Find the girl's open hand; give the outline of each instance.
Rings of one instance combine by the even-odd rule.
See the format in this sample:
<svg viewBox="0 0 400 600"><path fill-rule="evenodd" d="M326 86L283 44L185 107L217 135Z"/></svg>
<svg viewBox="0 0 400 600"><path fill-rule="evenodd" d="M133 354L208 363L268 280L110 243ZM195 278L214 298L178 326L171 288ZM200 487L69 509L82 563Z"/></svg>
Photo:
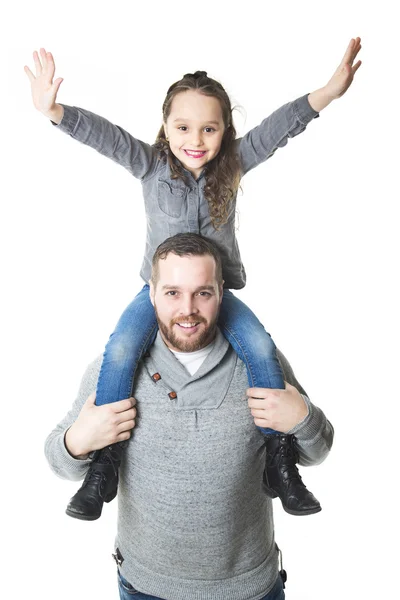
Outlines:
<svg viewBox="0 0 400 600"><path fill-rule="evenodd" d="M36 109L46 116L57 122L61 121L63 111L61 106L56 104L56 99L59 88L63 80L62 78L58 78L53 82L55 71L55 65L53 57L50 52L46 52L44 48L40 48L40 58L37 51L33 52L33 57L36 73L36 77L32 72L28 66L23 67L30 81L33 102Z"/></svg>
<svg viewBox="0 0 400 600"><path fill-rule="evenodd" d="M361 37L356 38L351 40L340 64L326 86L325 89L328 94L332 99L336 99L342 96L350 86L356 72L361 65L361 61L359 59L356 64L353 64L355 59L361 48Z"/></svg>

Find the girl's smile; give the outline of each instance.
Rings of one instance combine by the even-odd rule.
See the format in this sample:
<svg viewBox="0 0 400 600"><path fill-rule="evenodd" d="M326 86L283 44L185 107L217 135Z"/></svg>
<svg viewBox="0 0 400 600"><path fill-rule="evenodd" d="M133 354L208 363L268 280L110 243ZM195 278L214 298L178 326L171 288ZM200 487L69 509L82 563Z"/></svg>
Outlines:
<svg viewBox="0 0 400 600"><path fill-rule="evenodd" d="M185 151L186 155L192 158L202 158L206 153L206 151L200 151L186 150L185 148L184 153Z"/></svg>

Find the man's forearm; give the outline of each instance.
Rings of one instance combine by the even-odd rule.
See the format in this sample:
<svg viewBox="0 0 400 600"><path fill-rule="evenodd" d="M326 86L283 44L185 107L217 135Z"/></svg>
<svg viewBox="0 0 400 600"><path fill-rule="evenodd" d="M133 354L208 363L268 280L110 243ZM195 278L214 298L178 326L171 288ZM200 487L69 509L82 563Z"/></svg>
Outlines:
<svg viewBox="0 0 400 600"><path fill-rule="evenodd" d="M51 432L48 436L45 442L45 455L52 471L62 478L77 481L84 477L91 463L90 458L76 458L85 454L86 450L73 442L68 447L65 440L66 436L73 426L89 394L96 389L98 376L100 370L102 357L100 355L88 368L83 376L79 392L72 408Z"/></svg>
<svg viewBox="0 0 400 600"><path fill-rule="evenodd" d="M302 395L308 407L308 416L288 433L295 434L300 458L300 464L304 466L316 465L324 461L328 455L333 444L334 430L332 425L326 417L321 409L313 404L306 395Z"/></svg>

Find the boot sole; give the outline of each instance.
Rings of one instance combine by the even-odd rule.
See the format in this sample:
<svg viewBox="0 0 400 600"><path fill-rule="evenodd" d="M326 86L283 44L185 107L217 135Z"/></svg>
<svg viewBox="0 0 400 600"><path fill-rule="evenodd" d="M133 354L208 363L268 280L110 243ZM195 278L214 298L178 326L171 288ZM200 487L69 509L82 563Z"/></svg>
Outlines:
<svg viewBox="0 0 400 600"><path fill-rule="evenodd" d="M312 509L301 511L297 511L290 509L286 508L281 501L282 505L282 508L289 514L296 516L300 516L304 515L305 516L318 513L319 511L320 513L322 509L320 506ZM278 494L270 488L268 487L264 484L264 490L267 496L271 498L272 499L278 498Z"/></svg>
<svg viewBox="0 0 400 600"><path fill-rule="evenodd" d="M314 514L321 512L322 508L320 507L303 511L295 511L287 508L282 504L283 509L289 514L297 516L303 516Z"/></svg>
<svg viewBox="0 0 400 600"><path fill-rule="evenodd" d="M69 516L76 519L87 521L93 521L98 519L102 515L90 516L83 514L82 514L66 509L65 513Z"/></svg>
<svg viewBox="0 0 400 600"><path fill-rule="evenodd" d="M94 516L88 515L84 513L79 513L71 510L67 508L65 512L69 516L80 520L91 521L96 520L100 518L101 514ZM108 503L112 501L116 496L117 494L117 490L115 490L115 491L104 499L104 502Z"/></svg>
<svg viewBox="0 0 400 600"><path fill-rule="evenodd" d="M117 487L114 492L113 492L109 495L106 498L105 496L104 502L107 503L111 502L116 497L117 493Z"/></svg>

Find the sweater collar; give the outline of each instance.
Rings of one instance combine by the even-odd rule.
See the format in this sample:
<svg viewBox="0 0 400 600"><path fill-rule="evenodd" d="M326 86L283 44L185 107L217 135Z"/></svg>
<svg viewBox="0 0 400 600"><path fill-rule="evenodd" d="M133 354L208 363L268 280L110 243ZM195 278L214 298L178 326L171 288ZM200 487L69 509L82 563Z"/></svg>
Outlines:
<svg viewBox="0 0 400 600"><path fill-rule="evenodd" d="M160 333L158 333L155 342L149 351L152 365L157 370L173 389L177 391L183 388L187 383L195 381L205 376L217 366L222 360L226 354L229 348L229 344L222 334L218 327L217 329L214 346L196 373L192 376L169 349L161 337Z"/></svg>

